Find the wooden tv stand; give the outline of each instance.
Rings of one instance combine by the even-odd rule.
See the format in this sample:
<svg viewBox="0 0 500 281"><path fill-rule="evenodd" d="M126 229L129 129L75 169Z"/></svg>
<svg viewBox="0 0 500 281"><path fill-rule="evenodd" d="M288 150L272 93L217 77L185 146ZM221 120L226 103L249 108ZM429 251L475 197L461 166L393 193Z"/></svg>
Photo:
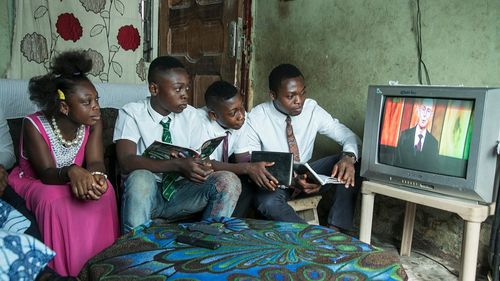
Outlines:
<svg viewBox="0 0 500 281"><path fill-rule="evenodd" d="M489 216L494 214L495 204L486 205L482 205L471 202L467 202L447 197L440 197L398 188L392 186L371 181L364 181L362 185L362 203L360 229L360 240L370 245L371 236L374 201L375 194L381 194L390 197L407 201L405 214L404 225L401 244L400 255L405 256L410 256L414 225L416 205L419 204L455 213L465 220L462 243L461 264L459 280L464 281L475 280L479 240L481 223Z"/></svg>

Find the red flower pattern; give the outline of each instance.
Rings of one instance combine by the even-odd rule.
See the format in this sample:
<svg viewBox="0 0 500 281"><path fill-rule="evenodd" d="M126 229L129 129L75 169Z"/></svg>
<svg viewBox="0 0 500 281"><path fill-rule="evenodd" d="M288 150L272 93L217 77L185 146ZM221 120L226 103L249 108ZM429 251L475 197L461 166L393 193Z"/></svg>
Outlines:
<svg viewBox="0 0 500 281"><path fill-rule="evenodd" d="M130 50L134 51L139 47L140 43L140 38L139 31L132 25L125 25L127 26L123 26L119 29L117 37L118 43L124 50Z"/></svg>
<svg viewBox="0 0 500 281"><path fill-rule="evenodd" d="M64 13L59 15L56 23L57 32L63 39L67 41L71 40L75 42L81 38L83 31L82 27L78 19L71 13Z"/></svg>

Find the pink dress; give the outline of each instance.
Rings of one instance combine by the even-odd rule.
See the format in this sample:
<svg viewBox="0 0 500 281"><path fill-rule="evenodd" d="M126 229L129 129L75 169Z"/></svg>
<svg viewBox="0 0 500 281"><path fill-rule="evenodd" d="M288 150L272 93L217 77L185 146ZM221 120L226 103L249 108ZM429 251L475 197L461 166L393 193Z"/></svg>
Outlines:
<svg viewBox="0 0 500 281"><path fill-rule="evenodd" d="M9 185L26 201L27 208L34 213L45 244L55 251L56 255L48 265L62 276L76 276L84 265L86 261L114 242L119 234L119 226L116 201L114 190L109 181L107 190L99 200L80 200L74 197L69 184L61 185L50 185L42 183L37 177L28 160L23 154L23 142L21 137L20 149L21 153L19 165L13 169L8 178ZM73 164L83 166L85 149L89 133L89 127L85 127L85 136L76 147L65 147L58 141L48 121L43 113L37 112L26 117L25 122L32 122L36 127L48 145L57 167L61 167Z"/></svg>

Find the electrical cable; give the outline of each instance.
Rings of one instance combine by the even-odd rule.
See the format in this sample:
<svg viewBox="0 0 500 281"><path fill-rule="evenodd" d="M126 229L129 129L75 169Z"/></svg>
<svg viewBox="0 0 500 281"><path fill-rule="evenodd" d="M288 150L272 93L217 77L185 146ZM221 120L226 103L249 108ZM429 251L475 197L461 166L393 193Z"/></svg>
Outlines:
<svg viewBox="0 0 500 281"><path fill-rule="evenodd" d="M491 232L490 237L490 256L489 254L491 272L493 281L499 281L500 279L500 220L500 208L495 208L495 213L493 219ZM500 202L500 192L497 191L497 198L496 203ZM498 163L497 168L498 170Z"/></svg>
<svg viewBox="0 0 500 281"><path fill-rule="evenodd" d="M422 37L421 22L422 24L421 19L420 0L417 0L417 13L415 29L417 42L418 67L418 79L420 84L422 85L422 66L425 73L427 85L431 85L430 77L428 71L427 67L422 58L423 52Z"/></svg>
<svg viewBox="0 0 500 281"><path fill-rule="evenodd" d="M444 268L451 274L458 277L458 275L455 271L451 269L443 263L432 257L422 252L414 250L413 250L410 252L418 254L438 264L442 267ZM378 246L376 247L388 250L386 249L395 249L392 247L382 246Z"/></svg>
<svg viewBox="0 0 500 281"><path fill-rule="evenodd" d="M413 250L412 252L416 253L426 258L431 260L436 263L440 265L444 268L451 274L458 277L458 274L454 271L452 270L447 266L441 262L422 252Z"/></svg>

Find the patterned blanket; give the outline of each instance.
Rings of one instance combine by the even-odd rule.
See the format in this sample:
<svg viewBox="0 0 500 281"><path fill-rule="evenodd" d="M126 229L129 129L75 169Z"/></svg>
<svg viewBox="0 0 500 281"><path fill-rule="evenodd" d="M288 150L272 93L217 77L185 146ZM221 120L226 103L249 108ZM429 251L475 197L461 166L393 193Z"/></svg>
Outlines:
<svg viewBox="0 0 500 281"><path fill-rule="evenodd" d="M187 229L188 223L170 224L158 221L137 228L121 238L111 246L87 262L79 275L80 280L135 280L139 279L156 280L316 280L407 280L407 276L397 257L349 236L321 226L249 219L219 218L206 220L202 222L222 229L223 234L211 235ZM174 241L176 236L184 234L205 240L218 242L221 246L214 250L192 246Z"/></svg>

